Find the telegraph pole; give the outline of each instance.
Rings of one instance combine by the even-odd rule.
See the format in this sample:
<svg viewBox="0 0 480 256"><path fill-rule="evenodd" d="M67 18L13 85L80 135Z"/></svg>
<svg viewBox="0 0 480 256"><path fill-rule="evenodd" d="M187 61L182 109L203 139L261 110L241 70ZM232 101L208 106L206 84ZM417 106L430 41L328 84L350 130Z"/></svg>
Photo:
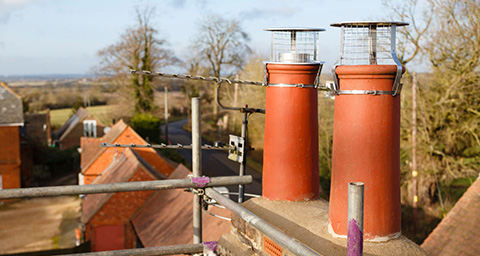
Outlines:
<svg viewBox="0 0 480 256"><path fill-rule="evenodd" d="M412 76L412 173L413 205L413 217L414 229L416 229L416 219L418 203L417 177L418 175L417 169L416 148L417 123L416 110L417 107L416 102L416 88L417 86L416 73L413 73Z"/></svg>
<svg viewBox="0 0 480 256"><path fill-rule="evenodd" d="M166 86L164 87L165 91L164 99L165 105L165 115L164 113L165 117L165 130L164 128L165 134L165 143L169 144L168 135L168 115L169 117L168 108L168 88Z"/></svg>

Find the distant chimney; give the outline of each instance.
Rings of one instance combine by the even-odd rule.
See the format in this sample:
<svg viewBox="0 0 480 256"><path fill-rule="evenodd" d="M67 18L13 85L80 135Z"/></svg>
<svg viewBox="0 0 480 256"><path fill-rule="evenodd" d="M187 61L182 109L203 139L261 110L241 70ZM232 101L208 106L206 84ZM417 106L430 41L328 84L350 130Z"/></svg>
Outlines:
<svg viewBox="0 0 480 256"><path fill-rule="evenodd" d="M318 141L317 79L321 69L321 65L318 61L318 32L324 29L286 28L266 29L273 32L272 51L271 61L266 63L267 81L266 100L264 154L263 175L263 197L272 200L281 200L296 201L318 199L319 190Z"/></svg>

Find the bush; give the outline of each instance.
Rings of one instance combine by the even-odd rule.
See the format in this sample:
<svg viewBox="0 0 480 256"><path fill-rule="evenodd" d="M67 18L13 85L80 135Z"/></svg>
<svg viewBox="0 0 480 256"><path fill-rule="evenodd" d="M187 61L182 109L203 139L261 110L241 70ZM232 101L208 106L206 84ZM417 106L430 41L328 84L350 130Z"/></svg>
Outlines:
<svg viewBox="0 0 480 256"><path fill-rule="evenodd" d="M48 179L54 177L59 177L64 175L68 173L77 172L79 171L80 155L78 152L78 147L79 146L62 150L56 147L40 146L38 154L38 160L40 164L35 167L34 171L34 175L35 179Z"/></svg>
<svg viewBox="0 0 480 256"><path fill-rule="evenodd" d="M161 134L160 129L160 119L156 116L146 113L140 113L142 114L137 114L132 118L131 123L132 128L141 136L149 142L160 142L160 138Z"/></svg>

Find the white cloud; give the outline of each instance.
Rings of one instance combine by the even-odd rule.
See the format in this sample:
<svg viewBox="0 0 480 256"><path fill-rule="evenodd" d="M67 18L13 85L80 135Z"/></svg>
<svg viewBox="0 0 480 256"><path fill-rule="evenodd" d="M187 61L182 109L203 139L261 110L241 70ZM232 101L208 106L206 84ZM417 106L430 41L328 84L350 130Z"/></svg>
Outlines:
<svg viewBox="0 0 480 256"><path fill-rule="evenodd" d="M9 19L11 14L16 11L23 9L26 6L35 2L37 0L0 0L0 23L7 23Z"/></svg>
<svg viewBox="0 0 480 256"><path fill-rule="evenodd" d="M282 7L272 8L254 8L249 11L245 11L240 13L240 17L243 19L250 19L248 20L270 17L268 18L277 17L281 17L286 18L294 16L294 15L300 11L300 9L298 8L294 8L286 6L280 6Z"/></svg>

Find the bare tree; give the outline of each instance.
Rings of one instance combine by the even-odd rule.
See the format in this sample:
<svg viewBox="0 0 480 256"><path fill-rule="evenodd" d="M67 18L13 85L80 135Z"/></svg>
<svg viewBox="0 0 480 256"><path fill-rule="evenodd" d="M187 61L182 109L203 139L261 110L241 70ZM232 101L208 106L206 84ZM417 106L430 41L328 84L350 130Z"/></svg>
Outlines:
<svg viewBox="0 0 480 256"><path fill-rule="evenodd" d="M464 0L434 0L422 2L422 8L432 14L420 16L425 12L408 11L419 4L416 0L402 1L400 5L391 5L396 18L403 18L412 25L410 30L406 30L399 38L405 42L402 58L403 63L408 63L415 57L422 57L422 61L432 64L429 73L418 75L417 103L418 107L417 160L419 172L419 198L422 205L430 205L439 200L438 185L448 186L454 179L477 176L480 163L480 104L478 98L480 91L480 16L480 1ZM402 95L402 172L405 177L409 177L409 168L411 140L411 119L412 104L409 90L403 90ZM446 195L451 202L457 199L450 195ZM407 78L402 80L407 86L410 82ZM417 22L419 17L427 17L421 22ZM404 180L404 185L409 186L408 180Z"/></svg>
<svg viewBox="0 0 480 256"><path fill-rule="evenodd" d="M101 58L101 62L97 69L101 74L107 75L118 85L128 88L132 92L135 105L135 113L150 112L154 110L153 96L154 90L152 84L152 77L141 76L137 75L130 75L129 70L156 70L162 67L175 63L176 59L172 53L165 48L166 42L158 37L158 31L154 29L151 20L156 11L147 7L143 10L136 9L137 25L127 29L121 36L119 41L99 51L97 55Z"/></svg>
<svg viewBox="0 0 480 256"><path fill-rule="evenodd" d="M206 66L210 68L210 75L217 77L229 77L242 68L250 51L247 45L249 38L247 34L241 29L240 24L237 20L223 18L217 15L209 15L202 20L199 27L198 33L194 39L193 47L196 51L200 60L204 62ZM218 107L215 103L213 106L213 112L215 116L218 114Z"/></svg>
<svg viewBox="0 0 480 256"><path fill-rule="evenodd" d="M427 38L427 32L433 20L433 5L429 4L419 8L419 0L402 1L382 0L382 4L388 12L389 21L393 17L394 21L408 22L410 26L398 29L398 37L397 44L398 52L398 57L402 64L405 65L410 62L423 53Z"/></svg>

